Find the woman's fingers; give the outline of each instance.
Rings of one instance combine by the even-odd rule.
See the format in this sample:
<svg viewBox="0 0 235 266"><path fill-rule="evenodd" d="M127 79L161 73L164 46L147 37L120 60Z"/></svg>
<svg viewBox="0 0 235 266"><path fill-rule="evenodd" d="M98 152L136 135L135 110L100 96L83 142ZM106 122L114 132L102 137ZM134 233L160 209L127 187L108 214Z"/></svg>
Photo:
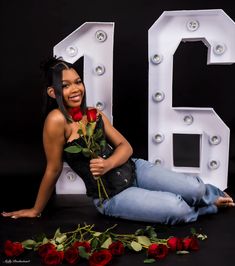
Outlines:
<svg viewBox="0 0 235 266"><path fill-rule="evenodd" d="M26 209L17 211L9 212L3 212L0 214L4 217L9 217L15 219L26 217L32 218L35 217L39 217L42 215L37 213L36 213L34 209L33 208L31 209Z"/></svg>
<svg viewBox="0 0 235 266"><path fill-rule="evenodd" d="M100 158L95 158L97 159L92 159L90 162L90 170L94 176L96 176L103 175L104 173L105 166L104 159Z"/></svg>
<svg viewBox="0 0 235 266"><path fill-rule="evenodd" d="M16 212L2 212L2 216L7 217L14 218L12 219L17 219L19 216L19 212L18 211Z"/></svg>

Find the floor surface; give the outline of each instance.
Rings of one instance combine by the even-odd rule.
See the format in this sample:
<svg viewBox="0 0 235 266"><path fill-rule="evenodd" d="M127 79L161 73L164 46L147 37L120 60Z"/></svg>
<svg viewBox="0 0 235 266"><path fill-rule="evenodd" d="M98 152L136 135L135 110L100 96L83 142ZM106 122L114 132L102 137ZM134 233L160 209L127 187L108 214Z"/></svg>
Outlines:
<svg viewBox="0 0 235 266"><path fill-rule="evenodd" d="M116 224L114 232L119 233L133 233L140 228L144 228L148 225L151 225L155 227L159 237L165 238L171 235L182 237L188 234L193 226L198 231L200 230L208 236L208 240L200 241L200 250L184 255L169 254L166 258L151 265L180 266L202 266L206 265L221 266L230 266L234 265L235 244L234 240L235 236L235 208L224 209L215 215L209 215L201 217L196 222L188 224L171 226L163 226L158 224L147 224L142 222L135 222L112 218L104 216L98 213L92 204L91 200L83 195L55 195L44 212L41 218L23 219L0 218L0 239L1 251L4 240L21 241L30 238L41 233L51 236L59 226L62 232L73 230L77 227L77 224L95 224L95 228L100 232ZM146 265L142 262L146 257L145 252L137 253L127 252L126 254L113 260L112 265L136 265ZM23 265L41 265L40 259L35 252L30 251L23 254L18 261L11 261L1 254L0 260L0 264L4 265L12 263ZM78 265L88 265L82 262Z"/></svg>

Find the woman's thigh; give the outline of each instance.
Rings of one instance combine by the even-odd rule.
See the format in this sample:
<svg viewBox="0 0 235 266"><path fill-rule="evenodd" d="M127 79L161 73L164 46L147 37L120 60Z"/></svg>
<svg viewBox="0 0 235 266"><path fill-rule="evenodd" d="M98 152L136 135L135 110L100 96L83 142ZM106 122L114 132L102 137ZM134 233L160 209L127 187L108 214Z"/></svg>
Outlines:
<svg viewBox="0 0 235 266"><path fill-rule="evenodd" d="M198 213L184 201L180 195L176 195L172 193L168 192L156 191L152 191L141 188L135 187L130 187L120 193L109 200L105 201L102 208L98 208L100 212L106 215L132 220L135 220L149 222L155 222L169 224L173 224L183 222L195 221L198 215Z"/></svg>
<svg viewBox="0 0 235 266"><path fill-rule="evenodd" d="M136 165L137 182L137 186L150 190L157 191L171 192L171 193L180 195L191 205L193 205L200 200L205 193L205 185L201 179L197 176L192 176L181 173L178 173L164 168L156 165L148 161L142 159L138 159L134 161Z"/></svg>

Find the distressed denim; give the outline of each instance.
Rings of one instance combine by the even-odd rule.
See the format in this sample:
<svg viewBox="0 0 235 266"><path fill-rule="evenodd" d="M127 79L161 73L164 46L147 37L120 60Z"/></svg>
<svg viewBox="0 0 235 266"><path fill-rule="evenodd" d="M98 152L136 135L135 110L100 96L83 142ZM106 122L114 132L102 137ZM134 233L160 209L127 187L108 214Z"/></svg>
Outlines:
<svg viewBox="0 0 235 266"><path fill-rule="evenodd" d="M200 215L215 213L219 210L214 203L219 196L224 196L224 194L221 190L214 186L209 184L204 184L200 177L174 172L158 166L148 161L141 159L133 159L136 166L136 172L137 178L133 185L108 200L104 200L102 206L99 205L99 200L94 198L94 203L99 212L105 215L131 220L167 224L172 224L192 222L196 220Z"/></svg>

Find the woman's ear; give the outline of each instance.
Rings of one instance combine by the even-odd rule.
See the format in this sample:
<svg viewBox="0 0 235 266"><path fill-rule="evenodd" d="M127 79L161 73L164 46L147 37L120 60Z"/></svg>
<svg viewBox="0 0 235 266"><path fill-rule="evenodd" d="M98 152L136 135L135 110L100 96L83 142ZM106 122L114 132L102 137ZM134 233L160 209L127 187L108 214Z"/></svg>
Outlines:
<svg viewBox="0 0 235 266"><path fill-rule="evenodd" d="M55 99L56 98L55 91L53 87L48 87L47 89L47 93L50 97Z"/></svg>

